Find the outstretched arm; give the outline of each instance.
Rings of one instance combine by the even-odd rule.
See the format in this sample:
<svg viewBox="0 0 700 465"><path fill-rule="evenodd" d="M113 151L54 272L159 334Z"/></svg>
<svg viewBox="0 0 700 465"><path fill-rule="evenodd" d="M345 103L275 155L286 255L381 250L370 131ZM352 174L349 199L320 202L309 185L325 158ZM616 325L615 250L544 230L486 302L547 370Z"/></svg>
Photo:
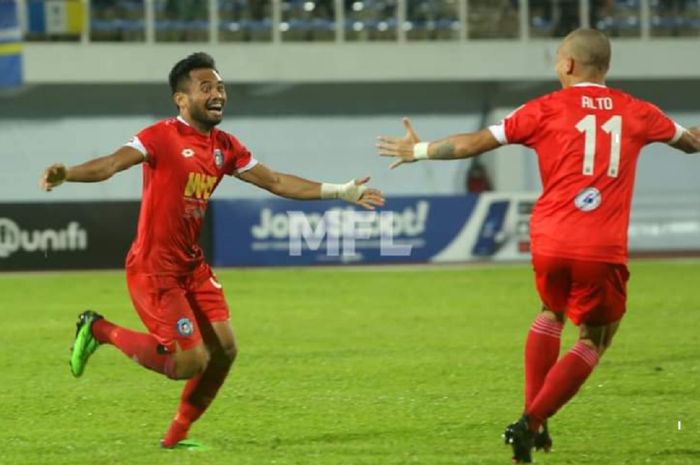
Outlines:
<svg viewBox="0 0 700 465"><path fill-rule="evenodd" d="M321 183L312 181L292 175L276 172L259 163L249 170L236 176L241 179L264 189L276 195L287 198L301 200L334 199L341 199L371 210L378 206L383 206L384 198L379 190L366 187L369 177L354 180L344 184L337 184Z"/></svg>
<svg viewBox="0 0 700 465"><path fill-rule="evenodd" d="M406 137L400 138L385 136L380 136L377 145L379 155L398 159L389 166L393 169L404 163L411 163L423 159L452 160L472 157L499 147L499 142L487 128L474 132L454 135L432 142L421 142L407 117L402 119L407 131Z"/></svg>
<svg viewBox="0 0 700 465"><path fill-rule="evenodd" d="M693 128L687 129L683 132L682 136L675 142L671 144L671 146L689 154L696 153L700 153L700 126L698 126Z"/></svg>
<svg viewBox="0 0 700 465"><path fill-rule="evenodd" d="M65 181L72 182L97 182L106 180L115 174L137 164L141 163L144 159L143 154L134 148L127 146L123 146L110 155L97 158L76 166L68 167L59 163L54 164L45 169L40 180L40 185L43 190L50 191L61 184Z"/></svg>

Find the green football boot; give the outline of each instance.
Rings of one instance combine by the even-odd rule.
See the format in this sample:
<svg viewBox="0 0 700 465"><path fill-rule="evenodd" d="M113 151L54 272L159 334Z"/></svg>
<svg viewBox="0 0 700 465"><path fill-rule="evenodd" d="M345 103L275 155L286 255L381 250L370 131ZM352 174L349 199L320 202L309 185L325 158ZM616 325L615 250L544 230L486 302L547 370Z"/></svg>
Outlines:
<svg viewBox="0 0 700 465"><path fill-rule="evenodd" d="M93 323L98 320L103 318L101 315L91 310L86 310L79 315L76 325L76 334L74 343L71 349L71 355L69 363L71 372L74 377L79 377L83 374L86 364L90 357L99 347L99 343L92 334L91 329Z"/></svg>

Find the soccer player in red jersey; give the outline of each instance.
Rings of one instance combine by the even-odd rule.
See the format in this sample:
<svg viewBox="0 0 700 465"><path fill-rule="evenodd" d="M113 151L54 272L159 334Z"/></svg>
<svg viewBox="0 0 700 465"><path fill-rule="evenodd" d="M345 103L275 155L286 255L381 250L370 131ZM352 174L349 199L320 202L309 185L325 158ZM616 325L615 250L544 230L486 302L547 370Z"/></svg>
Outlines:
<svg viewBox="0 0 700 465"><path fill-rule="evenodd" d="M397 158L391 168L423 159L459 159L471 157L506 144L520 144L534 149L537 154L543 189L531 217L531 244L536 286L543 305L529 332L525 347L525 402L523 418L507 427L504 437L513 449L515 463L530 463L532 448L550 450L551 441L545 422L573 396L588 377L611 342L626 309L627 255L627 234L636 165L641 148L653 142L664 142L687 153L700 152L700 129L687 130L675 123L655 106L604 84L611 55L609 39L594 29L579 29L568 35L559 46L555 69L563 89L532 100L511 113L501 123L473 133L455 135L430 143L420 141L408 120L403 120L408 134L403 138L379 137L378 154ZM560 338L565 316L580 327L579 340L565 355L559 359Z"/></svg>
<svg viewBox="0 0 700 465"><path fill-rule="evenodd" d="M76 377L81 376L89 357L102 344L111 344L141 365L173 379L187 379L175 417L161 442L162 447L184 446L190 426L206 411L223 383L236 356L237 349L229 318L229 310L220 284L204 260L198 237L210 197L224 175L231 175L283 197L302 200L323 199L341 199L368 209L383 205L383 197L380 191L366 187L369 178L356 179L345 184L320 183L276 172L256 161L246 147L235 137L215 127L222 121L227 94L213 59L205 53L195 53L177 63L170 73L169 82L179 115L147 127L112 154L69 168L61 164L50 165L41 177L42 188L48 191L65 182L99 182L135 165L143 165L143 194L137 234L126 259L127 285L135 308L149 332L143 333L121 327L92 311L83 312L79 317L70 363L71 371Z"/></svg>

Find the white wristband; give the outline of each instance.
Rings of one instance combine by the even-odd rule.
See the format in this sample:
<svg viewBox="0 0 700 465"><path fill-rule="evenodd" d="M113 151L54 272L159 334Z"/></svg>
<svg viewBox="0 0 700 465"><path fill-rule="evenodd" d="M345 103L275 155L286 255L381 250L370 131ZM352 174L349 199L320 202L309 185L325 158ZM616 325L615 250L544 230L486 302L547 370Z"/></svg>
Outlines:
<svg viewBox="0 0 700 465"><path fill-rule="evenodd" d="M428 148L431 142L421 142L413 145L413 155L415 160L423 160L429 158L428 153Z"/></svg>
<svg viewBox="0 0 700 465"><path fill-rule="evenodd" d="M343 186L342 184L322 183L321 186L321 199L338 199L339 193Z"/></svg>
<svg viewBox="0 0 700 465"><path fill-rule="evenodd" d="M676 131L673 138L667 142L669 143L667 144L674 144L680 140L683 135L687 130L687 129L679 124L674 122L675 127Z"/></svg>
<svg viewBox="0 0 700 465"><path fill-rule="evenodd" d="M357 202L367 188L363 185L356 185L354 179L344 184L322 183L321 186L321 199L340 199L352 203Z"/></svg>

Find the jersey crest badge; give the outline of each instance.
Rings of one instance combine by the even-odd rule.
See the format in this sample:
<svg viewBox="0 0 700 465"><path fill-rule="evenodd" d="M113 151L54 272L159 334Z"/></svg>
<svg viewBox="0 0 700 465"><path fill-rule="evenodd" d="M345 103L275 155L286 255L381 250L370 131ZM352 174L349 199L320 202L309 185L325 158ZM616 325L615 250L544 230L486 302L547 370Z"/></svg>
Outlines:
<svg viewBox="0 0 700 465"><path fill-rule="evenodd" d="M222 151L219 149L215 149L213 153L215 163L216 167L220 169L223 166L224 158Z"/></svg>
<svg viewBox="0 0 700 465"><path fill-rule="evenodd" d="M586 212L591 211L597 209L600 205L602 201L602 197L600 191L593 187L588 187L579 193L576 197L574 201L575 206L580 210Z"/></svg>
<svg viewBox="0 0 700 465"><path fill-rule="evenodd" d="M189 318L184 317L177 320L177 331L181 336L186 337L191 336L194 331L194 326Z"/></svg>

